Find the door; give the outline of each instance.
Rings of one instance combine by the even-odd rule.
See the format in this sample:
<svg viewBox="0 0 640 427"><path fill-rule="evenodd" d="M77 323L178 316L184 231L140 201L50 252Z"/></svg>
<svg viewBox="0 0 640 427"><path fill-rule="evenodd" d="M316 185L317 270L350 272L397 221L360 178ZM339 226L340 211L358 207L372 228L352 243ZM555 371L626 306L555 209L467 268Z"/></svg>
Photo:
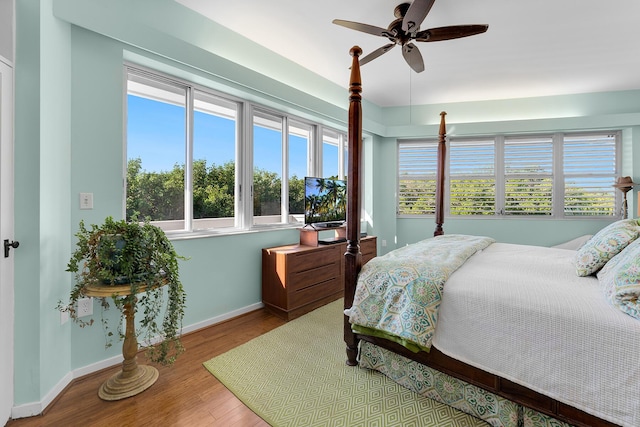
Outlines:
<svg viewBox="0 0 640 427"><path fill-rule="evenodd" d="M13 69L0 58L0 242L7 238L11 243L13 239L13 187L14 183L13 174L13 108L14 104L13 83ZM4 257L4 250L0 250L0 425L2 425L10 418L14 395L14 381L13 377L14 365L14 316L13 249L11 249L8 257Z"/></svg>

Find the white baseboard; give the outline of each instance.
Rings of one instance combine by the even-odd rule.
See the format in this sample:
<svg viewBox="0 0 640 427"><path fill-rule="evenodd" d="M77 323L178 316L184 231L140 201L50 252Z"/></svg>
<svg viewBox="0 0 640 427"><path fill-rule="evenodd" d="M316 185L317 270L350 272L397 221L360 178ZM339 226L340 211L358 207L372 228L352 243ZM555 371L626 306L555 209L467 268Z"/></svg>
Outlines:
<svg viewBox="0 0 640 427"><path fill-rule="evenodd" d="M12 407L11 414L12 419L24 418L33 416L40 415L71 382L73 380L112 366L122 363L123 357L119 355L77 369L68 373L45 395L41 401L18 405ZM211 326L244 314L263 308L264 304L260 303L256 303L188 326L182 329L183 334Z"/></svg>
<svg viewBox="0 0 640 427"><path fill-rule="evenodd" d="M73 379L77 379L92 373L121 364L124 359L122 355L118 355L83 367L77 369L73 371Z"/></svg>
<svg viewBox="0 0 640 427"><path fill-rule="evenodd" d="M12 419L23 418L41 414L44 410L65 388L73 380L73 373L70 372L62 378L44 397L40 402L33 402L12 407L11 415Z"/></svg>
<svg viewBox="0 0 640 427"><path fill-rule="evenodd" d="M206 327L211 326L244 314L263 308L264 304L260 302L226 313L222 315L211 318L182 328L182 333L186 333L195 331Z"/></svg>
<svg viewBox="0 0 640 427"><path fill-rule="evenodd" d="M5 57L1 55L0 56L0 62L2 62L6 64L8 66L13 69L14 67L13 61L11 61Z"/></svg>
<svg viewBox="0 0 640 427"><path fill-rule="evenodd" d="M123 357L120 355L103 360L72 371L63 377L44 397L40 402L34 402L13 407L11 413L12 419L24 418L41 414L71 382L71 381L100 370L114 366L122 363Z"/></svg>

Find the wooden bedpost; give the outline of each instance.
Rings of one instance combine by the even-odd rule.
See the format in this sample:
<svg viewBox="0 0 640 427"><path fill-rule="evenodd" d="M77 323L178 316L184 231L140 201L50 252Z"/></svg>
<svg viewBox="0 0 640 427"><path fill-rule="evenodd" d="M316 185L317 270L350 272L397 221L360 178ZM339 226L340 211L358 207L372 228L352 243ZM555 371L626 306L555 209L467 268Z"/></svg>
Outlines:
<svg viewBox="0 0 640 427"><path fill-rule="evenodd" d="M350 51L352 62L349 90L348 135L348 153L347 190L347 213L346 232L347 246L345 258L344 308L351 308L354 299L357 277L361 267L361 256L359 244L360 236L360 215L361 197L360 193L362 134L361 85L361 78L358 58L362 53L362 49L355 45ZM351 329L348 317L344 315L344 336L347 354L347 365L353 366L357 365L357 352L358 342L356 336Z"/></svg>
<svg viewBox="0 0 640 427"><path fill-rule="evenodd" d="M446 112L442 111L440 114L441 118L439 131L438 152L437 172L436 183L436 197L435 216L436 228L434 232L434 236L444 235L443 227L444 219L444 208L443 204L444 200L444 191L445 175L444 171L445 167L446 149L446 129L445 120Z"/></svg>

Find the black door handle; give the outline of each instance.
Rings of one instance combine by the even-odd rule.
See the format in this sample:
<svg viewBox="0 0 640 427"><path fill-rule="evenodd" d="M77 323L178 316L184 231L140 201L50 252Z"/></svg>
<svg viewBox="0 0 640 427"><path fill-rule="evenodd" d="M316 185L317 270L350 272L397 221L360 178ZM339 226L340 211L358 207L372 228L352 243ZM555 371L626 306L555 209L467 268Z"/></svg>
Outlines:
<svg viewBox="0 0 640 427"><path fill-rule="evenodd" d="M5 258L9 257L9 252L11 248L18 248L19 246L19 242L17 241L13 241L11 242L7 239L5 239L4 242L4 256Z"/></svg>

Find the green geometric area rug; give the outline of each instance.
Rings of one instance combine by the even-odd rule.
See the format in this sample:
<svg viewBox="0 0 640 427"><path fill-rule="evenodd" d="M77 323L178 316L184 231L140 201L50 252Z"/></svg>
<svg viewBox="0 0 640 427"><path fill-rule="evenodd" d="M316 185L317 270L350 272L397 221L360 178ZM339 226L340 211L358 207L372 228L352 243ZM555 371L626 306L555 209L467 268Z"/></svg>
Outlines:
<svg viewBox="0 0 640 427"><path fill-rule="evenodd" d="M419 426L439 427L478 426L486 427L487 423L450 407L419 395L395 383L379 372L346 365L345 344L343 340L343 301L338 300L290 322L204 363L205 367L249 408L273 427L325 426L366 427Z"/></svg>

